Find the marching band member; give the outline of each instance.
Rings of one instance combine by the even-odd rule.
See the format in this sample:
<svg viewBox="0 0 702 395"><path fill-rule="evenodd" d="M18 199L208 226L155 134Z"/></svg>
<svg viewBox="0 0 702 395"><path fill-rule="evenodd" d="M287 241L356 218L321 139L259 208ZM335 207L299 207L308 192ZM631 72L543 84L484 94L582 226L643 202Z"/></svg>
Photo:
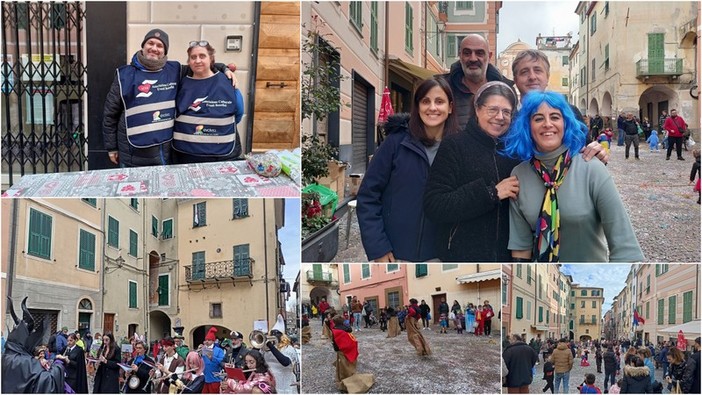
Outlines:
<svg viewBox="0 0 702 395"><path fill-rule="evenodd" d="M175 351L175 344L173 339L169 336L160 341L165 352L156 365L156 371L155 375L157 378L174 374L179 375L183 373L185 369L185 362ZM169 393L169 388L170 384L167 381L166 376L158 384L157 393L165 394Z"/></svg>
<svg viewBox="0 0 702 395"><path fill-rule="evenodd" d="M98 352L99 365L96 372L93 393L105 393L110 394L119 393L119 380L120 368L118 364L120 361L120 351L114 340L112 333L106 333L103 337L103 343Z"/></svg>
<svg viewBox="0 0 702 395"><path fill-rule="evenodd" d="M126 377L128 383L131 375L136 375L139 379L139 386L133 389L128 384L125 391L127 393L143 393L150 394L152 389L152 383L150 379L151 373L155 365L155 361L146 354L146 348L144 342L140 340L134 342L135 357L129 360L127 364L131 366L132 370L131 374Z"/></svg>
<svg viewBox="0 0 702 395"><path fill-rule="evenodd" d="M181 358L185 360L187 356L190 351L188 346L184 343L184 338L182 334L176 333L177 334L173 337L174 339L175 345L175 349L178 354Z"/></svg>
<svg viewBox="0 0 702 395"><path fill-rule="evenodd" d="M276 380L264 358L258 350L250 350L245 357L245 362L246 368L255 370L251 373L246 381L239 381L235 379L227 379L222 381L221 385L222 393L234 393L238 394L247 393L255 393L272 394L276 393Z"/></svg>
<svg viewBox="0 0 702 395"><path fill-rule="evenodd" d="M201 349L202 358L204 363L204 387L202 393L219 393L219 390L221 379L214 374L219 373L221 369L220 364L224 358L225 354L223 350L214 344L216 338L215 335L217 331L217 327L211 327L206 335L204 343Z"/></svg>
<svg viewBox="0 0 702 395"><path fill-rule="evenodd" d="M285 331L284 322L282 315L278 314L277 322L271 330L270 335L275 336L277 340L277 346L269 341L265 344L270 352L264 352L264 358L276 380L277 384L276 388L278 393L297 393L296 388L296 378L293 370L294 364L298 363L297 358L297 353L290 340L283 332Z"/></svg>
<svg viewBox="0 0 702 395"><path fill-rule="evenodd" d="M405 322L407 332L408 340L416 349L419 356L427 356L431 355L431 351L418 326L417 323L421 317L420 309L416 298L411 298L407 318Z"/></svg>
<svg viewBox="0 0 702 395"><path fill-rule="evenodd" d="M190 351L187 355L185 360L186 362L186 370L181 379L178 379L173 383L182 394L186 394L201 393L205 383L203 374L204 368L204 363L202 357L195 351Z"/></svg>
<svg viewBox="0 0 702 395"><path fill-rule="evenodd" d="M84 351L77 343L78 338L74 332L68 335L68 345L63 355L59 355L55 358L63 360L65 364L66 374L65 382L77 393L87 393L88 389L87 378L87 374Z"/></svg>
<svg viewBox="0 0 702 395"><path fill-rule="evenodd" d="M345 379L355 374L356 372L357 359L359 354L358 349L358 343L355 337L353 336L351 327L344 325L344 316L336 315L333 319L334 326L332 330L332 345L337 353L337 357L334 363L336 370L336 381L337 387L340 391L346 388L340 383Z"/></svg>
<svg viewBox="0 0 702 395"><path fill-rule="evenodd" d="M246 354L249 350L245 345L243 341L243 334L237 331L232 331L230 334L231 348L227 352L225 358L225 363L238 368L243 368L245 364L244 362L244 358Z"/></svg>

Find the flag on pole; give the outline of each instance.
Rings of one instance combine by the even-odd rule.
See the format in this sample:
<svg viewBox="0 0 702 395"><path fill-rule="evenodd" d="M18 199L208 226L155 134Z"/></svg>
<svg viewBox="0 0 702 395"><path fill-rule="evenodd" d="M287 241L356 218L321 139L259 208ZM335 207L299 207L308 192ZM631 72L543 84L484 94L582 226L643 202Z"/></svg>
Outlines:
<svg viewBox="0 0 702 395"><path fill-rule="evenodd" d="M639 323L645 324L645 320L641 317L638 314L637 310L635 308L634 313L634 320L633 325L638 327Z"/></svg>

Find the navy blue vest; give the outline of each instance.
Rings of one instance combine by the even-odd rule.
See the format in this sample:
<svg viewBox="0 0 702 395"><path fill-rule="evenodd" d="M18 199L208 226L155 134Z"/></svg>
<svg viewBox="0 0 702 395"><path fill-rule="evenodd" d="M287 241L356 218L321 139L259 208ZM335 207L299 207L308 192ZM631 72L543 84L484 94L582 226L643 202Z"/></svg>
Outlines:
<svg viewBox="0 0 702 395"><path fill-rule="evenodd" d="M175 114L175 102L180 74L180 66L178 62L168 61L162 70L153 72L140 70L133 66L129 65L121 67L117 70L120 86L120 92L125 108L125 115L127 139L132 146L139 148L145 148L159 145L172 139Z"/></svg>
<svg viewBox="0 0 702 395"><path fill-rule="evenodd" d="M187 154L201 156L226 156L234 150L236 138L235 115L237 110L235 91L230 81L220 72L206 79L196 79L188 77L183 79L177 96L176 105L178 115L176 119L173 144L173 149Z"/></svg>

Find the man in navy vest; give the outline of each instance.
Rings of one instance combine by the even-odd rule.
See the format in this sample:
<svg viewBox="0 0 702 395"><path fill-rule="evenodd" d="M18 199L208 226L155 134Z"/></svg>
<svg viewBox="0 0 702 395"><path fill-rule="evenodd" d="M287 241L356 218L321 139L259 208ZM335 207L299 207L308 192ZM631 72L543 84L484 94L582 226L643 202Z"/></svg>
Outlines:
<svg viewBox="0 0 702 395"><path fill-rule="evenodd" d="M184 71L178 61L168 61L169 38L167 33L160 29L153 29L146 34L141 45L141 50L135 53L130 64L118 68L112 85L105 101L103 127L104 143L111 162L122 167L166 165L171 163L171 143L176 112L175 100L179 84ZM232 73L223 64L215 64L220 68L236 83Z"/></svg>

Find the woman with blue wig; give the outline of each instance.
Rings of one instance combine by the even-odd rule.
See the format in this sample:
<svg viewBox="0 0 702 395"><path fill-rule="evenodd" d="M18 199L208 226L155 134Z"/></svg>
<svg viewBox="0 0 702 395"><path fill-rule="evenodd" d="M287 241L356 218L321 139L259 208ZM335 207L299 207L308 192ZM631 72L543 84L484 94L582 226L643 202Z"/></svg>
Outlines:
<svg viewBox="0 0 702 395"><path fill-rule="evenodd" d="M532 91L522 100L522 107L505 139L504 154L523 161L511 173L519 179L520 190L517 199L510 202L510 229L509 246L514 261L563 262L641 262L644 258L625 208L613 180L603 164L598 161L585 162L579 153L584 144L585 126L576 119L570 107L560 93Z"/></svg>

